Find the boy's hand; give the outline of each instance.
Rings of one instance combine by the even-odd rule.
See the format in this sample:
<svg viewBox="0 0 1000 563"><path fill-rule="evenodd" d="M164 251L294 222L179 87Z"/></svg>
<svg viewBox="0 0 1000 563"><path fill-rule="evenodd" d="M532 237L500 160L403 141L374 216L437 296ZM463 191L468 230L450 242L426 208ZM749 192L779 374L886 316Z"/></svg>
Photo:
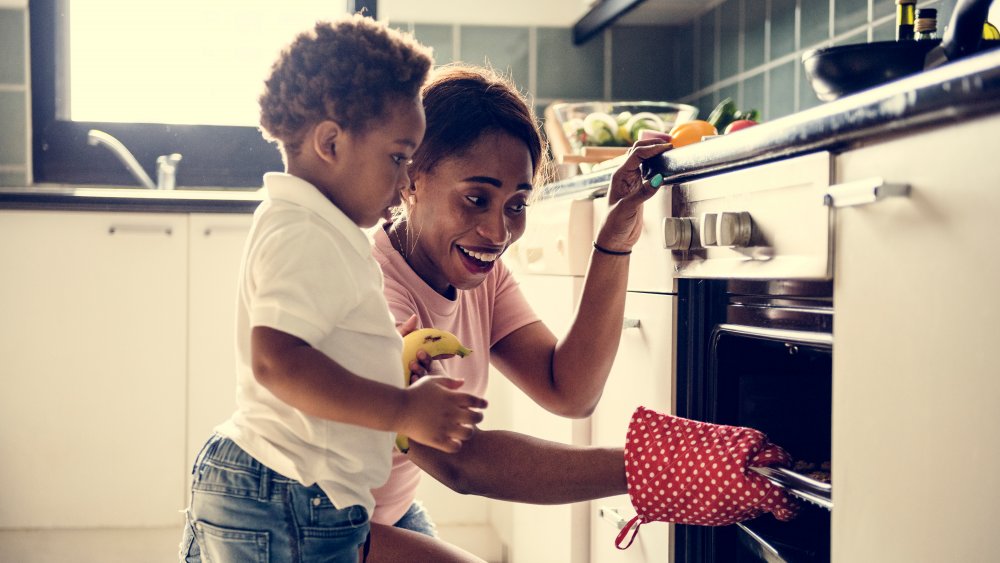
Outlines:
<svg viewBox="0 0 1000 563"><path fill-rule="evenodd" d="M417 351L417 360L410 363L409 367L411 372L410 381L411 384L415 382L422 377L429 374L441 375L443 372L432 369L432 362L435 358L431 358L424 350ZM397 329L401 336L405 336L418 328L418 318L416 314L412 314L406 321L397 325ZM446 359L454 355L443 355L437 357L437 359Z"/></svg>
<svg viewBox="0 0 1000 563"><path fill-rule="evenodd" d="M474 432L474 425L482 421L483 415L478 409L486 408L487 404L485 400L470 394L456 391L464 382L457 379L441 376L425 376L405 390L406 402L403 410L400 414L399 432L420 443L450 453L458 452L463 442L471 437Z"/></svg>

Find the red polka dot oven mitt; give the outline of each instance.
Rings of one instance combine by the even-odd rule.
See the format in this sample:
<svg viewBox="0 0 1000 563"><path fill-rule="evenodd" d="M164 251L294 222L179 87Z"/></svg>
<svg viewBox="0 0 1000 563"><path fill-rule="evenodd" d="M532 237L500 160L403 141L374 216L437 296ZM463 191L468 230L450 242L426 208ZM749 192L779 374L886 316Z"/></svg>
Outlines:
<svg viewBox="0 0 1000 563"><path fill-rule="evenodd" d="M656 521L709 526L725 526L753 518L770 511L778 520L787 521L795 516L799 504L781 489L748 468L754 466L790 466L791 458L783 449L770 443L762 432L751 428L721 425L680 418L639 407L632 416L625 445L625 464L628 492L637 514L619 533L615 546L625 550L633 541L641 524ZM621 545L631 529L633 533L625 546Z"/></svg>

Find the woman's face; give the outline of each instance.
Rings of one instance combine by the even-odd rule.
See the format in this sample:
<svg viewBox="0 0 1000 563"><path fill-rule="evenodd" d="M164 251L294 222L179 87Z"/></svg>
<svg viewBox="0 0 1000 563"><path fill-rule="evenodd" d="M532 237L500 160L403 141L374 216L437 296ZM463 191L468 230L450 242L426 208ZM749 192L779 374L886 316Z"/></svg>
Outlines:
<svg viewBox="0 0 1000 563"><path fill-rule="evenodd" d="M439 161L431 171L413 176L414 202L408 208L406 255L409 263L420 276L437 291L444 294L453 286L459 289L471 289L482 283L508 245L519 238L525 230L526 206L532 189L533 167L528 147L524 142L504 132L486 132L462 154L447 157Z"/></svg>

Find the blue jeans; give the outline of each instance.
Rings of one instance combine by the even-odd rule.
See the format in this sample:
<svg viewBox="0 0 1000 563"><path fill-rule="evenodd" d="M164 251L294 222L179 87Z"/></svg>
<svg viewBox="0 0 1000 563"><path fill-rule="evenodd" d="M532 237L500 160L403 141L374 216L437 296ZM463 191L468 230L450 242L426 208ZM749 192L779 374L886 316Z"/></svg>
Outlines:
<svg viewBox="0 0 1000 563"><path fill-rule="evenodd" d="M420 533L434 538L438 537L436 526L423 506L419 501L415 501L408 509L406 513L394 524L394 527L408 530Z"/></svg>
<svg viewBox="0 0 1000 563"><path fill-rule="evenodd" d="M208 440L195 462L191 505L188 510L179 556L182 563L200 563L203 559L215 563L358 563L359 549L365 543L369 530L369 519L366 509L357 505L338 509L317 485L306 487L262 465L229 439L217 435Z"/></svg>

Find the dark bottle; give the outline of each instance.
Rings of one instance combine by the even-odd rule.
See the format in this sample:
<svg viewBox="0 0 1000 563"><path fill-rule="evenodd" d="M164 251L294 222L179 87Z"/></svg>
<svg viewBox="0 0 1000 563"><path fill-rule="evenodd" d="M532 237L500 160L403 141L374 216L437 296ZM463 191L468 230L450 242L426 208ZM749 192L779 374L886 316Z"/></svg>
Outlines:
<svg viewBox="0 0 1000 563"><path fill-rule="evenodd" d="M896 15L896 41L914 40L914 32L915 10L916 0L895 0L897 8Z"/></svg>
<svg viewBox="0 0 1000 563"><path fill-rule="evenodd" d="M929 9L920 9L916 10L916 16L914 25L915 39L920 40L935 39L938 37L937 32L937 9L927 8Z"/></svg>

